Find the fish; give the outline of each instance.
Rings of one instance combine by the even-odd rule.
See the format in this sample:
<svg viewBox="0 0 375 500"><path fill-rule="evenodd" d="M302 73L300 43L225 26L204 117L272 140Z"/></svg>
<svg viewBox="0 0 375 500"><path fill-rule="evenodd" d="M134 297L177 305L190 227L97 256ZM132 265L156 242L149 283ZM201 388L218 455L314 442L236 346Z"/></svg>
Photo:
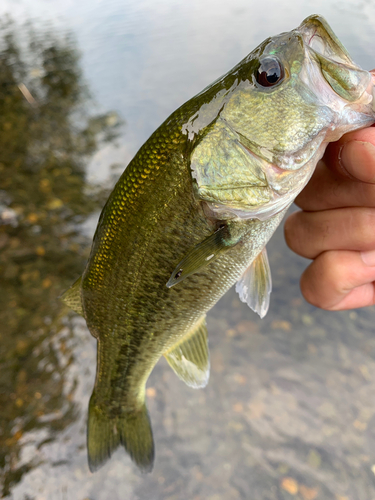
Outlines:
<svg viewBox="0 0 375 500"><path fill-rule="evenodd" d="M268 309L272 284L266 245L295 198L309 180L328 143L351 131L375 123L373 76L355 64L326 21L316 14L304 20L296 29L268 38L233 68L171 114L140 148L119 179L101 212L87 265L82 275L62 296L63 301L86 320L90 332L97 340L97 368L95 384L89 403L87 435L88 464L92 472L100 468L121 444L141 471L151 471L154 460L154 442L145 396L146 381L162 355L180 379L193 388L206 387L210 370L206 314L234 283L241 300L263 318Z"/></svg>

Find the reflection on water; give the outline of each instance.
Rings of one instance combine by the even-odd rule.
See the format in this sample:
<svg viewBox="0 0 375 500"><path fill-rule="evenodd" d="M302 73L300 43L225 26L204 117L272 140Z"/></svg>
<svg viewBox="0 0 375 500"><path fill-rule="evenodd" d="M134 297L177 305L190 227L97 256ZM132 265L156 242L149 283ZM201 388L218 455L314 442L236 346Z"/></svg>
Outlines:
<svg viewBox="0 0 375 500"><path fill-rule="evenodd" d="M86 414L95 374L95 342L82 319L69 313L56 298L83 272L90 242L79 228L104 202L106 191L87 184L84 169L105 141L110 144L116 132L117 119L114 114L88 115L88 92L83 83L78 56L72 39L53 30L29 29L5 22L0 31L0 261L1 283L0 306L0 458L2 494L11 500L108 500L184 500L369 500L375 498L375 365L374 308L342 313L324 313L306 304L299 295L298 279L306 263L286 250L280 228L268 246L274 286L269 314L261 321L230 291L208 316L212 370L208 388L196 392L179 381L163 360L158 364L150 378L147 393L157 450L154 473L141 477L121 448L97 474L89 474L86 457ZM181 88L183 59L178 56L178 68L168 60L168 78L157 72L159 58L143 71L135 71L136 56L131 71L125 67L132 84L125 97L146 117L132 126L144 130L157 125L166 116L166 104L176 106L185 98L163 86L163 113L155 112L152 105L165 81L174 73ZM163 25L155 10L152 17L159 31L151 32L150 20L145 34L154 50L159 42L163 56L172 58ZM202 48L205 31L199 28L199 41L194 47L185 14L175 21L176 11L166 2L173 11L173 27L185 24L189 42L183 45L193 59ZM231 47L237 57L207 76L200 65L198 88L244 56L245 48ZM269 12L260 13L255 30L263 36L281 31L268 25ZM136 91L143 95L145 82L156 86L149 102L141 104L134 97ZM205 19L198 8L190 16L191 26L203 26ZM107 98L121 101L123 80L114 78L119 89ZM114 26L118 29L123 26L116 14L116 3L110 2ZM229 19L246 24L249 19L245 10ZM193 75L185 90L189 98L197 79ZM297 23L284 25L282 29L291 29L311 10L298 15ZM89 13L90 9L71 1L71 7ZM128 45L129 54L134 52L131 39ZM99 3L92 7L99 17ZM151 78L151 71L157 74L156 84ZM216 24L213 35L220 39ZM246 45L244 35L236 38ZM105 31L107 23L97 23Z"/></svg>
<svg viewBox="0 0 375 500"><path fill-rule="evenodd" d="M76 228L103 204L107 192L88 186L85 180L85 165L98 146L98 141L113 140L117 118L113 115L87 117L87 92L82 82L77 53L70 37L58 38L51 32L34 32L31 27L17 27L8 20L1 25L0 54L0 219L0 271L1 275L0 316L1 331L0 372L1 439L0 450L0 462L3 495L9 493L11 486L20 480L25 472L38 465L38 459L19 460L24 434L43 429L43 442L50 441L77 417L72 395L75 389L74 383L66 385L66 369L72 361L71 344L74 340L72 330L64 316L67 312L56 298L82 271L87 255L89 242Z"/></svg>

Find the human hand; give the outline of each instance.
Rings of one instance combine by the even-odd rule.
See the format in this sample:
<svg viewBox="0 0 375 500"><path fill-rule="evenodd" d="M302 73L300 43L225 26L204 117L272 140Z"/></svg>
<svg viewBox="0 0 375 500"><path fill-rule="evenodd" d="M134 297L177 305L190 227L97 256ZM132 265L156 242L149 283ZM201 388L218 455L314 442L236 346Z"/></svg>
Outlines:
<svg viewBox="0 0 375 500"><path fill-rule="evenodd" d="M300 284L302 293L307 301L318 307L329 310L342 310L374 305L375 301L375 126L346 134L337 142L329 145L312 178L295 202L302 210L294 213L286 220L284 227L286 242L295 253L314 260L302 275Z"/></svg>

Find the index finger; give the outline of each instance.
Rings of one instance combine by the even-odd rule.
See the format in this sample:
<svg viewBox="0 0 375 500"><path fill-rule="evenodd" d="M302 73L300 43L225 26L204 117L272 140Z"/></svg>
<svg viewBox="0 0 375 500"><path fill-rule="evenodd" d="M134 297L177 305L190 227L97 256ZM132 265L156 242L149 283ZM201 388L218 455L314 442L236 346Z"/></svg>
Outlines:
<svg viewBox="0 0 375 500"><path fill-rule="evenodd" d="M310 211L323 210L342 207L351 207L360 206L375 207L375 130L374 126L344 135L338 142L330 144L325 155L318 165L310 181L294 202L303 210ZM371 148L374 150L372 155Z"/></svg>

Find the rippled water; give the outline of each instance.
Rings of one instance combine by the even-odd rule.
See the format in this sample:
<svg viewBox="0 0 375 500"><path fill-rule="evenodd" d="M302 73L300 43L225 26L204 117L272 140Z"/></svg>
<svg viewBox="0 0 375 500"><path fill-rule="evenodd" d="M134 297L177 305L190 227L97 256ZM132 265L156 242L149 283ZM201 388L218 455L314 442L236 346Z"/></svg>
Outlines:
<svg viewBox="0 0 375 500"><path fill-rule="evenodd" d="M86 409L94 380L96 343L80 317L69 313L56 298L82 272L99 211L115 178L148 136L169 113L240 60L265 37L297 26L312 11L307 2L212 1L89 1L3 0L0 6L0 207L4 223L0 228L0 325L0 456L2 495L16 500L69 499L230 500L234 499L375 500L375 308L339 313L323 312L303 302L297 283L306 262L287 251L280 228L268 246L274 286L270 311L262 321L230 291L208 315L212 371L208 388L196 392L182 384L162 359L150 377L147 393L156 446L156 462L152 475L140 475L122 449L96 474L89 473L86 458ZM313 9L326 17L355 60L365 68L374 67L373 48L374 5L354 2L316 2Z"/></svg>

